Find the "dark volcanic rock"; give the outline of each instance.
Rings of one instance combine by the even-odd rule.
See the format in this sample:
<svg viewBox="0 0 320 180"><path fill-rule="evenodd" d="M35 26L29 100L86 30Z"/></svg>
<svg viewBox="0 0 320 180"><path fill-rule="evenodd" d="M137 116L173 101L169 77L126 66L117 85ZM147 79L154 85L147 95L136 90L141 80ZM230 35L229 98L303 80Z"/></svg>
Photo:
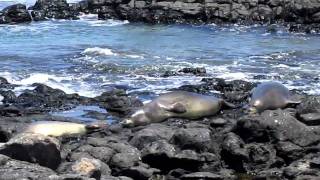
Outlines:
<svg viewBox="0 0 320 180"><path fill-rule="evenodd" d="M74 106L80 104L85 104L89 102L89 98L79 96L78 94L67 94L61 90L57 89L54 89L48 86L41 84L33 84L37 87L33 90L26 90L16 98L14 105L18 107L20 109L24 109L24 113L30 113L30 114L42 112L55 111L60 110L69 109Z"/></svg>
<svg viewBox="0 0 320 180"><path fill-rule="evenodd" d="M3 98L2 102L5 104L12 103L16 102L16 98L17 98L14 92L10 90L6 91L0 91L0 95L4 97Z"/></svg>
<svg viewBox="0 0 320 180"><path fill-rule="evenodd" d="M320 97L318 96L306 96L302 101L297 107L297 112L302 115L302 114L315 113L320 113Z"/></svg>
<svg viewBox="0 0 320 180"><path fill-rule="evenodd" d="M104 108L109 112L114 113L119 116L124 116L128 115L138 108L142 106L143 104L141 101L134 97L129 97L124 90L116 89L104 93L94 99Z"/></svg>
<svg viewBox="0 0 320 180"><path fill-rule="evenodd" d="M40 166L39 165L26 162L22 161L14 160L4 155L0 155L0 179L3 180L24 179L47 179L51 176L56 174L54 171L48 168Z"/></svg>
<svg viewBox="0 0 320 180"><path fill-rule="evenodd" d="M196 173L187 174L182 176L181 179L184 180L194 180L198 179L215 180L222 180L226 177L220 176L220 175L208 172L194 172Z"/></svg>
<svg viewBox="0 0 320 180"><path fill-rule="evenodd" d="M76 11L72 11L73 9L69 7L69 5L66 0L37 0L35 4L32 8L33 11L32 12L33 19L36 21L40 20L44 20L46 18L65 19L74 19L78 18L75 16L79 13Z"/></svg>
<svg viewBox="0 0 320 180"><path fill-rule="evenodd" d="M136 166L134 167L130 167L130 168L125 170L121 172L121 174L134 179L145 180L147 180L153 175L160 172L160 170L153 168L146 167L142 166Z"/></svg>
<svg viewBox="0 0 320 180"><path fill-rule="evenodd" d="M238 172L245 172L244 162L249 160L249 156L247 149L244 146L244 142L242 141L240 137L233 133L228 133L223 141L221 155L221 157L230 168L235 170Z"/></svg>
<svg viewBox="0 0 320 180"><path fill-rule="evenodd" d="M318 113L309 113L300 115L300 120L306 124L312 126L310 125L315 125L319 126L320 124L320 112Z"/></svg>
<svg viewBox="0 0 320 180"><path fill-rule="evenodd" d="M37 163L43 166L48 167L52 169L56 169L61 162L60 149L60 142L56 139L51 137L47 137L39 134L23 133L14 137L0 147L0 153L11 157L14 159L31 162L33 163Z"/></svg>
<svg viewBox="0 0 320 180"><path fill-rule="evenodd" d="M147 145L155 141L162 139L169 140L173 135L173 129L167 126L160 124L150 124L150 125L143 129L135 133L133 137L130 141L131 144L139 149L143 149Z"/></svg>
<svg viewBox="0 0 320 180"><path fill-rule="evenodd" d="M1 11L0 12L0 24L18 23L31 22L31 17L28 12L25 5L21 4L14 4L16 5L12 5L5 8ZM1 84L3 84L3 83L1 80Z"/></svg>
<svg viewBox="0 0 320 180"><path fill-rule="evenodd" d="M311 145L320 142L320 137L312 129L312 128L307 126L296 119L288 111L279 109L274 111L265 111L260 115L252 116L248 116L238 122L237 130L240 135L247 141L266 141L270 140L279 141L284 141L288 140L302 147Z"/></svg>
<svg viewBox="0 0 320 180"><path fill-rule="evenodd" d="M132 22L163 23L236 23L248 24L263 23L267 24L282 23L288 26L289 31L306 32L320 32L320 2L315 0L301 0L297 1L279 0L253 1L209 0L205 1L197 0L184 1L186 0L170 1L131 0L84 0L77 3L68 4L65 0L38 0L34 6L32 14L34 20L43 20L47 18L66 19L75 19L79 12L98 14L99 19L115 19L128 20ZM24 15L18 11L19 16L13 16L22 18L15 18L16 21L31 21L30 16ZM9 20L2 18L3 23Z"/></svg>
<svg viewBox="0 0 320 180"><path fill-rule="evenodd" d="M174 134L171 140L170 141L174 144L178 145L181 149L192 149L200 152L204 151L208 151L211 147L211 132L209 129L203 128L188 128L184 129L178 129Z"/></svg>
<svg viewBox="0 0 320 180"><path fill-rule="evenodd" d="M105 175L110 175L111 171L108 165L106 164L105 164L99 160L95 159L83 158L81 158L72 165L71 170L76 173L87 177L91 177L96 179L100 179L102 174Z"/></svg>
<svg viewBox="0 0 320 180"><path fill-rule="evenodd" d="M162 75L160 76L164 77L175 76L186 74L190 74L198 76L202 76L206 75L206 69L204 68L183 68L183 69L176 71L178 72L172 71L167 71Z"/></svg>

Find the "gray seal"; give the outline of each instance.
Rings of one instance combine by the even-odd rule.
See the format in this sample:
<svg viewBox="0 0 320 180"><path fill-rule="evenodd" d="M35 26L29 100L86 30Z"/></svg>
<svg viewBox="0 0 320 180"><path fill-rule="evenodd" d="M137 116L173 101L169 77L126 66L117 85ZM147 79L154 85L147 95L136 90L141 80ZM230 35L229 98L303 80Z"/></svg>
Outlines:
<svg viewBox="0 0 320 180"><path fill-rule="evenodd" d="M301 102L299 101L292 100L292 97L290 91L283 85L277 82L263 82L253 89L251 97L249 104L250 108L249 109L251 113L260 112L264 111L265 110L272 110L280 108L284 108L288 106L290 104L298 104Z"/></svg>
<svg viewBox="0 0 320 180"><path fill-rule="evenodd" d="M203 95L195 93L183 91L175 91L173 92L165 93L156 98L149 103L144 105L141 109L137 111L128 119L127 119L121 123L128 126L134 126L145 125L151 123L156 123L161 122L171 117L179 117L193 120L196 119L207 116L211 116L217 114L224 106L234 108L236 107L234 105L216 97L212 96Z"/></svg>

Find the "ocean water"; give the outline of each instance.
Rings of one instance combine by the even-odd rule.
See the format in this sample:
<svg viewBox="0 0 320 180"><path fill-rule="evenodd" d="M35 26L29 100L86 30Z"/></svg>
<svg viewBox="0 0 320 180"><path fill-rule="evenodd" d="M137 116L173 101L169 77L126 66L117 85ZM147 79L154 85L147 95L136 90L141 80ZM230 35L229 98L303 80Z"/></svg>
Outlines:
<svg viewBox="0 0 320 180"><path fill-rule="evenodd" d="M240 79L250 81L264 81L273 80L283 82L289 89L299 89L310 94L320 94L320 34L305 34L289 33L284 27L278 26L275 31L268 32L268 27L259 25L251 26L234 25L218 26L214 24L204 25L150 25L113 20L102 21L97 19L97 15L84 15L78 20L53 20L15 25L0 25L0 76L7 78L9 82L20 85L14 90L18 95L25 89L32 89L32 83L43 83L54 88L58 88L68 93L78 93L83 96L94 97L114 86L126 87L128 93L141 93L140 98L145 101L150 100L154 94L165 92L170 89L189 84L200 84L202 78L188 75L164 78L160 76L166 71L175 71L187 67L205 67L209 77L217 77L229 80ZM0 1L0 7L5 4L10 2ZM34 4L32 1L28 1L28 5Z"/></svg>
<svg viewBox="0 0 320 180"><path fill-rule="evenodd" d="M0 76L7 78L10 82L22 85L14 90L18 93L37 82L61 89L68 93L78 93L85 96L93 97L99 95L110 86L126 86L129 92L152 92L159 93L182 85L200 83L202 78L188 75L164 78L160 76L166 71L175 71L185 67L205 67L209 77L218 77L230 80L237 79L252 81L275 80L282 82L290 88L301 89L310 94L320 94L320 34L302 34L288 33L286 29L278 26L276 32L269 33L265 26L251 26L231 25L227 26L205 25L198 26L188 25L150 25L130 23L126 21L109 20L105 21L97 20L97 15L83 15L80 20L71 21L63 20L55 20L15 25L0 25ZM257 79L258 75L263 78Z"/></svg>

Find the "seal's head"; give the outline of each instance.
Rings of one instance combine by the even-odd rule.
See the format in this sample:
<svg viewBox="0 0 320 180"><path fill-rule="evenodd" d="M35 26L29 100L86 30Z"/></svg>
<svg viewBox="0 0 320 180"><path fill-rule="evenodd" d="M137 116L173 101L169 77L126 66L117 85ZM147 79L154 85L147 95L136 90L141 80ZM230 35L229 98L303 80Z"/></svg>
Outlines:
<svg viewBox="0 0 320 180"><path fill-rule="evenodd" d="M263 111L264 109L264 105L263 101L262 101L258 99L254 100L253 99L250 103L250 106L248 108L249 113L252 114Z"/></svg>
<svg viewBox="0 0 320 180"><path fill-rule="evenodd" d="M145 125L149 123L150 121L148 117L147 118L145 111L141 109L142 110L139 110L133 114L132 114L130 118L124 119L125 120L120 123L125 127L131 127Z"/></svg>

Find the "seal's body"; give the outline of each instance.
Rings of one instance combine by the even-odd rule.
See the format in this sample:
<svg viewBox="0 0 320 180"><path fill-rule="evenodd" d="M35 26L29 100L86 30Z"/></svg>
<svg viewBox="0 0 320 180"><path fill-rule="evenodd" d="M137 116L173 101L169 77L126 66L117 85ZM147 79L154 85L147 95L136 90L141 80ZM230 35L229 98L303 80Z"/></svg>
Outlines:
<svg viewBox="0 0 320 180"><path fill-rule="evenodd" d="M41 134L46 136L50 136L57 137L67 135L82 135L87 133L89 129L93 127L89 125L77 123L68 122L50 121L40 121L30 124L24 131L24 132L29 133Z"/></svg>
<svg viewBox="0 0 320 180"><path fill-rule="evenodd" d="M145 125L145 124L161 122L171 117L179 117L189 119L198 119L202 117L214 115L219 112L223 105L226 105L230 107L234 107L234 105L226 102L222 99L217 98L213 96L208 96L190 92L180 91L176 91L164 94L163 94L156 98L152 101L144 106L130 117L130 119L126 120L124 124L137 126L138 125Z"/></svg>
<svg viewBox="0 0 320 180"><path fill-rule="evenodd" d="M249 105L250 103L250 111L253 112L261 112L265 110L273 110L279 108L284 108L289 104L296 104L300 103L299 101L295 101L291 100L291 95L289 90L283 85L277 82L266 82L259 84L254 90L253 88L251 99Z"/></svg>

